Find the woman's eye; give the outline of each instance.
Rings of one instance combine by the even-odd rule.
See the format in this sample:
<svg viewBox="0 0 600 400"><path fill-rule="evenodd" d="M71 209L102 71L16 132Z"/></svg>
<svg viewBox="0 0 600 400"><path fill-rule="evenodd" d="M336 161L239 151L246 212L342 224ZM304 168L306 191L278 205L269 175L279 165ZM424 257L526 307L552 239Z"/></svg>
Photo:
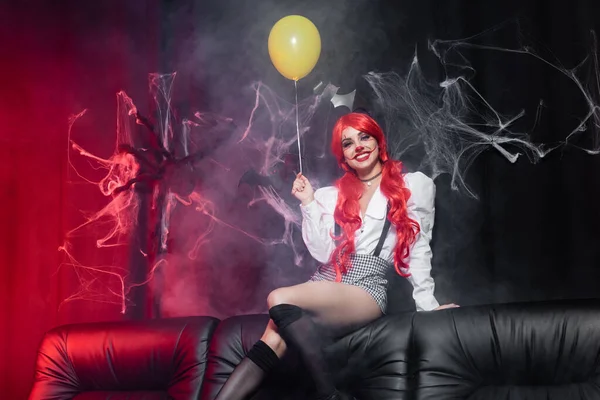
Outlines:
<svg viewBox="0 0 600 400"><path fill-rule="evenodd" d="M342 144L343 148L348 148L351 144L350 142L346 142Z"/></svg>
<svg viewBox="0 0 600 400"><path fill-rule="evenodd" d="M361 140L366 141L370 139L371 137L369 135L365 135L361 137Z"/></svg>

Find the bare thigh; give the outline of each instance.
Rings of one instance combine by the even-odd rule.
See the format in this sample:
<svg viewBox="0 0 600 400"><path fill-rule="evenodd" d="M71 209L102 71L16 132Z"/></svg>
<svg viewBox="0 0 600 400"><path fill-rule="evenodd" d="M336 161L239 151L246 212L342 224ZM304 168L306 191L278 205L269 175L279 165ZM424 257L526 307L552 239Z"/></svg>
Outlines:
<svg viewBox="0 0 600 400"><path fill-rule="evenodd" d="M276 289L269 295L268 302L269 308L282 303L295 305L313 314L318 323L339 332L363 326L382 316L381 309L372 296L360 287L341 283L326 281L305 282L298 285Z"/></svg>

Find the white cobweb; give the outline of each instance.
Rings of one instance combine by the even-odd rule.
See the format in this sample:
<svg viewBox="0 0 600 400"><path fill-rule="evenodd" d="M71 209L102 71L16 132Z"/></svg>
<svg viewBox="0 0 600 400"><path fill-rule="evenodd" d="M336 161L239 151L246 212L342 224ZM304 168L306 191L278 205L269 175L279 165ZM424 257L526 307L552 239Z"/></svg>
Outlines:
<svg viewBox="0 0 600 400"><path fill-rule="evenodd" d="M393 158L402 160L407 154L417 151L419 155L417 169L435 178L443 173L451 176L451 189L463 192L472 197L478 198L466 183L465 177L473 161L485 151L496 151L513 164L524 154L534 164L551 152L569 145L579 148L586 153L594 155L600 152L597 138L600 125L599 105L596 99L600 93L596 43L596 37L592 31L591 36L593 45L588 55L577 65L569 69L556 60L551 61L541 56L530 46L521 45L515 48L505 48L486 43L484 34L462 40L445 41L437 40L430 42L428 48L439 60L445 75L441 81L435 82L426 79L416 53L406 75L402 76L396 72L372 73L363 76L374 92L376 113L384 123L390 154ZM534 115L537 122L543 109L543 101L541 97L535 110L517 109L508 114L499 112L481 93L471 81L476 72L464 54L465 50L507 53L524 57L531 57L540 63L540 68L550 68L572 84L575 93L583 98L585 106L570 130L561 135L564 139L557 143L534 143L532 136L535 126L525 130L519 122L527 114ZM575 145L574 140L582 134L589 135L586 146Z"/></svg>

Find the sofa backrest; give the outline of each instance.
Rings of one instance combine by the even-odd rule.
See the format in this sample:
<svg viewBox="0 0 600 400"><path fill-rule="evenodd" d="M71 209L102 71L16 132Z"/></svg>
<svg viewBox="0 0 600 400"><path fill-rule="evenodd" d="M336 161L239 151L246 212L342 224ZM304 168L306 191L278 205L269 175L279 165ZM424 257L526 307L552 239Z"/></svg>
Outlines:
<svg viewBox="0 0 600 400"><path fill-rule="evenodd" d="M409 376L410 347L412 326L414 313L406 313L382 318L344 337L327 347L326 351L331 364L336 372L337 386L345 392L351 393L361 400L373 399L382 400L396 400L408 398L411 390Z"/></svg>
<svg viewBox="0 0 600 400"><path fill-rule="evenodd" d="M363 400L496 399L584 400L600 397L600 299L483 306L387 316L325 346L326 355L334 369L337 386ZM29 400L50 399L56 400L141 399L212 400L236 366L262 334L268 321L268 315L249 315L230 318L220 322L213 318L197 317L142 321L73 325L56 328L46 335L39 350L34 383ZM312 392L312 381L294 350L288 352L280 365L267 379L253 400L266 399L293 400L308 398Z"/></svg>
<svg viewBox="0 0 600 400"><path fill-rule="evenodd" d="M420 400L448 398L457 399L515 399L572 400L600 398L600 300L574 300L539 303L495 305L417 314L414 319L411 367L415 387L414 398Z"/></svg>
<svg viewBox="0 0 600 400"><path fill-rule="evenodd" d="M119 392L126 392L128 400L168 398L197 400L205 371L208 343L219 320L208 317L190 317L159 320L136 321L67 325L59 327L47 333L39 347L33 386L30 395L30 400L47 399L60 400L74 399L105 399L108 392L114 399L119 398Z"/></svg>
<svg viewBox="0 0 600 400"><path fill-rule="evenodd" d="M335 372L338 387L346 391L351 392L360 399L398 399L399 394L406 393L408 389L407 376L408 372L407 351L410 340L412 314L404 314L397 317L381 319L361 329L338 340L328 342L324 350L327 358ZM259 340L268 322L268 315L249 315L226 319L220 323L213 336L208 354L207 369L200 399L205 400L213 400L238 363L242 360L254 343ZM252 399L268 399L291 400L312 398L314 388L311 379L296 353L291 348L276 369L261 386L257 394Z"/></svg>

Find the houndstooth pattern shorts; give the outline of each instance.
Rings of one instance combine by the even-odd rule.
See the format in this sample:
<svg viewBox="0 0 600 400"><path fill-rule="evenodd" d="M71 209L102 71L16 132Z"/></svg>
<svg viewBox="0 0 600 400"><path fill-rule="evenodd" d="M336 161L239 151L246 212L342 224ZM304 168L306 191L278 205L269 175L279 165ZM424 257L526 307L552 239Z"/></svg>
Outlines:
<svg viewBox="0 0 600 400"><path fill-rule="evenodd" d="M341 282L363 288L366 291L371 295L379 306L383 314L385 314L387 303L387 295L388 281L386 277L387 272L391 266L387 261L377 256L365 254L353 254L351 257L351 265L346 274L342 274ZM308 281L335 281L336 275L335 268L331 265L321 265Z"/></svg>

